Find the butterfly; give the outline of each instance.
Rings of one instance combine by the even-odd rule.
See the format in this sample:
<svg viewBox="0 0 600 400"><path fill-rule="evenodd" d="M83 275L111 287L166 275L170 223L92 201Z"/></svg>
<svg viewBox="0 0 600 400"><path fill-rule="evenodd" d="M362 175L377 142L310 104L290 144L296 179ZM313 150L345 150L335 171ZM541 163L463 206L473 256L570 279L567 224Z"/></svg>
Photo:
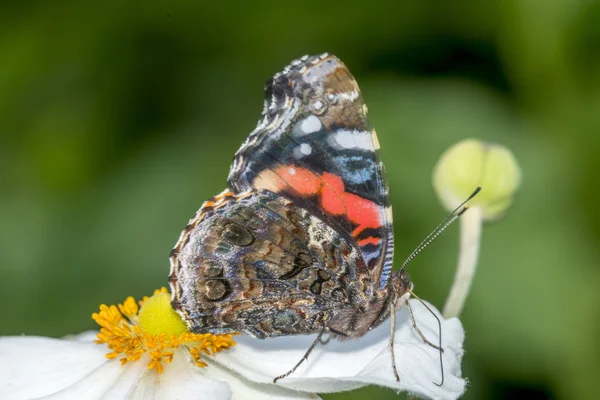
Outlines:
<svg viewBox="0 0 600 400"><path fill-rule="evenodd" d="M393 330L395 311L406 304L414 286L405 270L392 271L394 244L391 209L385 172L379 156L379 141L367 118L367 110L356 81L346 66L336 56L325 54L317 56L305 56L292 62L266 83L262 117L235 155L228 178L228 189L204 203L183 231L170 256L171 268L169 279L172 290L172 305L193 332L220 334L242 332L261 339L285 335L319 334L302 360L286 373L276 378L274 382L292 373L326 334L341 340L361 337L391 316ZM393 333L390 337L393 371L399 381L393 354Z"/></svg>

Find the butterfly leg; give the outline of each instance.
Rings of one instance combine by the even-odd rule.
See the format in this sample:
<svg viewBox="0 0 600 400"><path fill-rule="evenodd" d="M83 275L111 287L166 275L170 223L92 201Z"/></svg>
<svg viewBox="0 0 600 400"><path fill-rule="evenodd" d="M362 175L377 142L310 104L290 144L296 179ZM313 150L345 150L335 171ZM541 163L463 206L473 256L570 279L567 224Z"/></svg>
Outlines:
<svg viewBox="0 0 600 400"><path fill-rule="evenodd" d="M394 350L395 325L395 300L390 303L390 331L389 342L390 350L392 358L392 365L394 376L399 383L400 379L396 366Z"/></svg>
<svg viewBox="0 0 600 400"><path fill-rule="evenodd" d="M409 314L413 328L414 328L420 337L425 343L434 348L438 350L443 352L442 348L434 344L427 339L425 337L421 330L418 328L410 305L407 301L406 304Z"/></svg>
<svg viewBox="0 0 600 400"><path fill-rule="evenodd" d="M331 338L332 337L330 333L329 333L325 339L321 338L319 342L320 342L320 344L324 345L328 344Z"/></svg>
<svg viewBox="0 0 600 400"><path fill-rule="evenodd" d="M439 346L437 346L428 341L420 330L416 325L416 322L410 305L407 301L406 303L414 330L415 329L421 338L425 343L438 350L439 350L440 361L441 375L441 383L432 382L438 386L442 386L444 382L444 376L443 359L442 355L443 351L442 347L442 338L441 323L439 319L435 313L417 296L414 293L410 292L416 299L420 301L425 308L434 316L438 323L439 335Z"/></svg>
<svg viewBox="0 0 600 400"><path fill-rule="evenodd" d="M297 364L290 370L284 374L281 375L274 378L273 383L275 383L280 379L284 378L290 375L306 360L308 360L308 357L313 350L316 346L321 340L322 337L326 330L326 327L324 326L319 333L317 337L313 342L307 351Z"/></svg>

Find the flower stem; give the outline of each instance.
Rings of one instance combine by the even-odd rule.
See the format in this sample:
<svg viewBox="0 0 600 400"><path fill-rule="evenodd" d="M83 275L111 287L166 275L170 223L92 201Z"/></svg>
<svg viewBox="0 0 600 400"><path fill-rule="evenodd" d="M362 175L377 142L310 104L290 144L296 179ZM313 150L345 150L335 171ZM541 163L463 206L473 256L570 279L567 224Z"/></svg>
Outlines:
<svg viewBox="0 0 600 400"><path fill-rule="evenodd" d="M449 295L445 304L443 314L445 318L457 317L461 313L470 290L471 285L475 274L480 246L481 230L483 219L483 209L477 205L468 209L460 218L460 251L457 268L454 281Z"/></svg>

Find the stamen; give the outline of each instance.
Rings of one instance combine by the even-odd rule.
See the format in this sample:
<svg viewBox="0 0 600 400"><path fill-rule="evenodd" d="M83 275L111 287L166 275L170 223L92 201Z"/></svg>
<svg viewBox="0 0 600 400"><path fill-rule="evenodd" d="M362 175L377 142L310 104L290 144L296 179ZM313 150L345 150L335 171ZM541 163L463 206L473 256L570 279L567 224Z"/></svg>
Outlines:
<svg viewBox="0 0 600 400"><path fill-rule="evenodd" d="M195 365L201 368L208 366L201 356L209 356L236 345L232 338L232 334L221 335L205 334L195 334L188 331L185 323L175 311L170 307L170 295L165 287L155 291L153 296L144 298L137 304L133 297L128 297L123 304L109 306L102 304L98 312L91 315L101 328L94 343L106 344L111 351L105 355L107 359L115 359L119 357L121 365L138 360L147 353L149 357L148 369L155 369L158 373L162 373L166 364L170 363L175 355L174 350L181 346L188 350Z"/></svg>

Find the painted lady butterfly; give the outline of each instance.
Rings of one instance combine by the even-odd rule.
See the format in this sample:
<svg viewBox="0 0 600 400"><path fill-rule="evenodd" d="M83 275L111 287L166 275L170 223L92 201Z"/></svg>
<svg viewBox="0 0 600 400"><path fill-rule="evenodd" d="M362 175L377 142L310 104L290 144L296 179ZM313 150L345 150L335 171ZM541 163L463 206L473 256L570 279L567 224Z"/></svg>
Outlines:
<svg viewBox="0 0 600 400"><path fill-rule="evenodd" d="M275 380L291 374L308 355L325 332L340 340L360 337L392 315L392 330L395 310L407 304L413 285L404 268L392 273L393 253L392 216L384 167L378 156L378 139L367 118L367 110L355 80L345 65L335 56L325 54L318 56L306 56L292 62L266 84L264 108L261 120L235 155L228 179L229 189L206 201L182 233L171 255L171 271L169 279L173 295L172 304L194 332L228 333L243 332L262 339L284 335L319 333L317 338L303 359L291 370Z"/></svg>

